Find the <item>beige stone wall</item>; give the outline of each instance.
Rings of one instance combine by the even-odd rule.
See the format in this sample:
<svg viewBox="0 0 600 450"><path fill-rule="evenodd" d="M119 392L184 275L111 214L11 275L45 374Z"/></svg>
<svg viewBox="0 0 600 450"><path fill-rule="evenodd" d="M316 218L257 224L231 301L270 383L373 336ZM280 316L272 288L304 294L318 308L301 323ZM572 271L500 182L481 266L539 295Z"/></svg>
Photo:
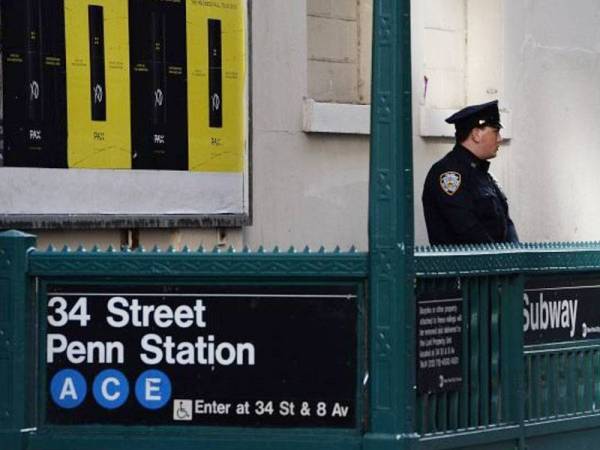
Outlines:
<svg viewBox="0 0 600 450"><path fill-rule="evenodd" d="M503 60L504 56L503 9L501 0L426 0L414 3L414 14L421 16L421 22L413 31L413 40L422 40L422 51L414 51L413 64L422 66L423 76L416 80L421 96L419 103L429 108L444 109L456 109L472 103L479 103L498 98L503 99L504 91L504 81Z"/></svg>
<svg viewBox="0 0 600 450"><path fill-rule="evenodd" d="M426 0L422 3L423 13L423 29L414 31L423 32L423 53L414 55L412 63L422 65L424 74L422 79L416 80L422 87L422 103L429 107L442 108L458 108L464 105L466 98L465 89L466 51L467 34L466 25L466 9L465 0Z"/></svg>
<svg viewBox="0 0 600 450"><path fill-rule="evenodd" d="M370 19L373 0L307 0L308 97L317 101L341 103L368 103L370 99Z"/></svg>

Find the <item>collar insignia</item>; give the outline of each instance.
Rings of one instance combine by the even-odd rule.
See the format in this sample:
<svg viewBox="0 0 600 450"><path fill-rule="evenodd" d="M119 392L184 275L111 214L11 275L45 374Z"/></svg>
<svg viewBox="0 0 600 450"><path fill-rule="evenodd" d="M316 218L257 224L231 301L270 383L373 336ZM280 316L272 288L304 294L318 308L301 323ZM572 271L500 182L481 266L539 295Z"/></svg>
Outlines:
<svg viewBox="0 0 600 450"><path fill-rule="evenodd" d="M452 171L444 173L440 175L440 187L446 194L451 196L455 194L458 190L461 184L462 177L460 173Z"/></svg>

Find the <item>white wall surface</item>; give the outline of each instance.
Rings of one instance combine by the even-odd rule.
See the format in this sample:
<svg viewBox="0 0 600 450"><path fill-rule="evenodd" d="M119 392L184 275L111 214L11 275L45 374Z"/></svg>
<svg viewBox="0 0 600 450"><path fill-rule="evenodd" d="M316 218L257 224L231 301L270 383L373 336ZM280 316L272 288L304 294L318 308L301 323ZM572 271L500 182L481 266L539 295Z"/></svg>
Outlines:
<svg viewBox="0 0 600 450"><path fill-rule="evenodd" d="M598 172L600 165L600 128L597 123L600 111L600 3L596 0L529 0L506 2L505 10L506 32L506 92L513 111L513 133L506 177L515 220L523 240L547 241L600 240L600 179Z"/></svg>
<svg viewBox="0 0 600 450"><path fill-rule="evenodd" d="M252 248L262 245L269 247L276 245L302 247L306 245L317 248L321 245L331 248L337 245L347 248L354 244L365 251L367 247L368 181L368 137L310 134L303 133L303 98L307 96L307 14L305 1L260 0L252 2L253 54L253 141L252 152L253 226L244 229L244 242Z"/></svg>

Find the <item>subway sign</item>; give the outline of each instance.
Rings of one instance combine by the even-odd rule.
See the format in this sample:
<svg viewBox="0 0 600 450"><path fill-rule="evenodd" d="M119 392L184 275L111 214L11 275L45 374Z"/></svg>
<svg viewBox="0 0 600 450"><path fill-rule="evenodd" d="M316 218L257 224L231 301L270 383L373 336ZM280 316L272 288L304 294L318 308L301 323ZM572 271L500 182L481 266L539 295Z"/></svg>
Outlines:
<svg viewBox="0 0 600 450"><path fill-rule="evenodd" d="M235 286L130 286L50 285L47 289L44 344L47 385L46 419L49 424L66 425L109 424L122 425L183 425L354 428L357 421L357 290L355 285Z"/></svg>
<svg viewBox="0 0 600 450"><path fill-rule="evenodd" d="M558 342L580 341L600 338L600 281L587 278L567 277L533 277L526 283L523 301L523 320L524 340L526 345L544 344Z"/></svg>

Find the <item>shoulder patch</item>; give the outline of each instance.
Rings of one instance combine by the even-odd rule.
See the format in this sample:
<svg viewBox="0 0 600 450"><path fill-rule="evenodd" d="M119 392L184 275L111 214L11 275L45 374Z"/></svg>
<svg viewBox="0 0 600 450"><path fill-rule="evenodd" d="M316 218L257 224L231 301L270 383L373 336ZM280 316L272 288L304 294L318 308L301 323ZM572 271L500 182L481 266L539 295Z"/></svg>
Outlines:
<svg viewBox="0 0 600 450"><path fill-rule="evenodd" d="M452 171L448 171L440 175L439 181L441 189L448 195L454 195L458 190L460 188L462 177L460 173Z"/></svg>

